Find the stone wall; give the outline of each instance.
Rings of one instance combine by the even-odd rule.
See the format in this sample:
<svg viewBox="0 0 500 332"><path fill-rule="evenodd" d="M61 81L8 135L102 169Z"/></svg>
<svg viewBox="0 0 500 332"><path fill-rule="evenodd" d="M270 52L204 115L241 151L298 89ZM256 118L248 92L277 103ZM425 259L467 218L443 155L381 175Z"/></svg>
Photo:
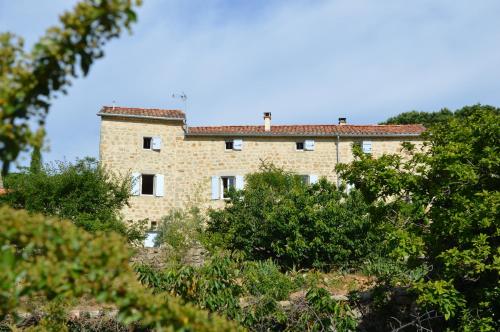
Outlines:
<svg viewBox="0 0 500 332"><path fill-rule="evenodd" d="M224 206L224 200L211 200L211 176L242 176L258 170L262 162L270 162L279 167L304 175L315 175L326 178L331 181L337 181L335 170L337 154L336 138L314 137L295 138L291 137L244 137L242 151L225 150L225 140L236 137L198 137L185 135L181 121L169 121L117 118L108 118L104 117L101 122L100 158L105 166L112 170L128 176L135 172L150 174L163 174L165 195L161 197L149 196L131 196L130 207L126 207L123 211L125 218L131 220L145 219L158 220L173 208L182 208L194 203L202 208L216 208ZM372 140L372 154L376 157L384 153L399 153L403 141L421 142L416 137L372 137L370 138L341 138L339 145L339 158L341 163L353 161L352 148L353 141ZM159 136L163 139L161 151L144 150L142 146L144 136ZM308 138L315 140L315 151L297 151L295 143Z"/></svg>

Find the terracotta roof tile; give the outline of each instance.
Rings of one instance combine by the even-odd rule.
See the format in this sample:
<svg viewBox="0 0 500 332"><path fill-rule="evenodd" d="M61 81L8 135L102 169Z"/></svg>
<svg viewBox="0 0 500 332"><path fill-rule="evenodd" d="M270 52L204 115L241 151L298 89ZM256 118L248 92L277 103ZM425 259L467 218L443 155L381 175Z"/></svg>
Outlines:
<svg viewBox="0 0 500 332"><path fill-rule="evenodd" d="M152 118L178 119L185 119L185 113L179 110L164 109L146 108L115 107L109 106L104 106L98 114L98 115L113 116L137 117Z"/></svg>
<svg viewBox="0 0 500 332"><path fill-rule="evenodd" d="M425 129L424 125L416 124L414 125L273 125L270 131L266 132L263 126L215 126L193 127L188 127L188 135L248 135L285 136L324 136L347 135L372 136L399 135L420 135Z"/></svg>

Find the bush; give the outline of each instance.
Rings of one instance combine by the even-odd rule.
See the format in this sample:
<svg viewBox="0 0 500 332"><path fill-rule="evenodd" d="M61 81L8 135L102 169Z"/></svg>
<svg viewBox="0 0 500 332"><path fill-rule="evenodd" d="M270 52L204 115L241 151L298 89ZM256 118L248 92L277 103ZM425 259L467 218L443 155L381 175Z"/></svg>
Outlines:
<svg viewBox="0 0 500 332"><path fill-rule="evenodd" d="M86 233L69 222L37 215L30 216L24 211L16 211L6 207L0 207L0 321L10 317L15 323L19 322L20 309L31 310L23 307L23 302L36 300L46 303L76 300L84 296L93 298L100 303L114 304L119 311L118 320L125 325L136 323L143 327L159 329L163 328L210 331L217 330L234 330L236 326L214 315L210 315L189 305L183 305L173 297L155 296L141 286L129 264L130 254L121 237L116 234L99 235Z"/></svg>
<svg viewBox="0 0 500 332"><path fill-rule="evenodd" d="M178 262L185 256L188 250L200 244L202 240L202 236L204 219L199 209L194 207L186 210L173 210L166 216L162 218L158 227L158 234L155 240L155 246L166 245L167 247L167 253L169 261Z"/></svg>
<svg viewBox="0 0 500 332"><path fill-rule="evenodd" d="M229 192L230 199L223 210L212 210L208 221L207 235L213 245L240 252L249 260L260 260L271 259L283 268L288 269L293 267L329 269L333 267L355 267L368 256L375 252L379 238L376 222L369 218L367 205L356 191L346 193L324 179L313 185L305 185L299 176L286 172L271 165L264 165L262 171L247 176L245 190Z"/></svg>
<svg viewBox="0 0 500 332"><path fill-rule="evenodd" d="M135 227L125 224L120 218L120 211L128 201L130 194L130 184L128 179L122 179L105 170L95 159L87 158L78 161L74 164L61 162L54 165L46 165L40 169L26 169L17 174L12 174L5 178L4 185L8 190L8 194L0 197L0 201L18 209L24 209L33 213L41 213L48 216L55 216L73 221L77 225L90 232L105 231L115 231L133 240L142 239L143 234Z"/></svg>
<svg viewBox="0 0 500 332"><path fill-rule="evenodd" d="M280 272L279 268L270 260L265 261L247 262L244 263L243 274L243 285L248 293L254 296L265 296L278 301L287 299L291 291L295 289L294 281L288 276Z"/></svg>

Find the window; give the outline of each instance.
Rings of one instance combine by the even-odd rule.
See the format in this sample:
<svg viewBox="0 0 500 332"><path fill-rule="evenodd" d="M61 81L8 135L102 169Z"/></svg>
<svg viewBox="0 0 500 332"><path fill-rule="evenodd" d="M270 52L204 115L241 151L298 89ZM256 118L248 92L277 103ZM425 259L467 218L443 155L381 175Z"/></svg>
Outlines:
<svg viewBox="0 0 500 332"><path fill-rule="evenodd" d="M150 230L156 230L157 228L157 221L151 221Z"/></svg>
<svg viewBox="0 0 500 332"><path fill-rule="evenodd" d="M301 180L304 184L309 185L310 183L310 176L308 175L299 175L299 176Z"/></svg>
<svg viewBox="0 0 500 332"><path fill-rule="evenodd" d="M225 149L228 150L233 150L234 144L234 142L232 141L226 141L225 144Z"/></svg>
<svg viewBox="0 0 500 332"><path fill-rule="evenodd" d="M302 150L303 152L304 148L304 142L296 142L296 150Z"/></svg>
<svg viewBox="0 0 500 332"><path fill-rule="evenodd" d="M221 189L222 198L227 198L226 193L227 195L227 191L231 188L234 188L236 183L236 178L233 176L224 176L222 177L221 178Z"/></svg>
<svg viewBox="0 0 500 332"><path fill-rule="evenodd" d="M154 193L154 175L142 174L141 181L141 194L144 195L153 195Z"/></svg>
<svg viewBox="0 0 500 332"><path fill-rule="evenodd" d="M152 137L143 137L143 149L147 149L149 150L151 149L151 145Z"/></svg>

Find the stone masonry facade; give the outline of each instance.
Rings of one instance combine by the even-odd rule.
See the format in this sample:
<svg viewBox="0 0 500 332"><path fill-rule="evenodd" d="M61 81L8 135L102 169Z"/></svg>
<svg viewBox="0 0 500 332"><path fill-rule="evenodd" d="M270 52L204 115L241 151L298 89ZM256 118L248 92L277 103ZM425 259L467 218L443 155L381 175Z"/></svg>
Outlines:
<svg viewBox="0 0 500 332"><path fill-rule="evenodd" d="M397 126L359 126L347 125L303 126L270 126L270 114L266 114L265 125L258 126L190 127L186 125L185 114L179 111L114 107L104 107L98 114L101 118L100 145L100 159L106 168L123 176L131 176L133 180L132 196L128 206L122 211L126 220L143 220L158 221L173 209L195 205L202 208L219 208L224 205L223 192L223 178L228 177L237 188L244 187L244 175L257 171L264 161L308 177L311 183L322 177L334 182L338 181L335 166L338 162L347 163L353 160L352 147L354 143L359 143L375 157L388 153L400 153L402 142L421 143L420 134L426 129L419 125ZM143 194L141 184L143 174L154 175L154 193ZM155 148L144 148L144 139L152 138L161 144ZM234 148L228 148L226 142L234 142ZM301 149L297 142L308 145Z"/></svg>

